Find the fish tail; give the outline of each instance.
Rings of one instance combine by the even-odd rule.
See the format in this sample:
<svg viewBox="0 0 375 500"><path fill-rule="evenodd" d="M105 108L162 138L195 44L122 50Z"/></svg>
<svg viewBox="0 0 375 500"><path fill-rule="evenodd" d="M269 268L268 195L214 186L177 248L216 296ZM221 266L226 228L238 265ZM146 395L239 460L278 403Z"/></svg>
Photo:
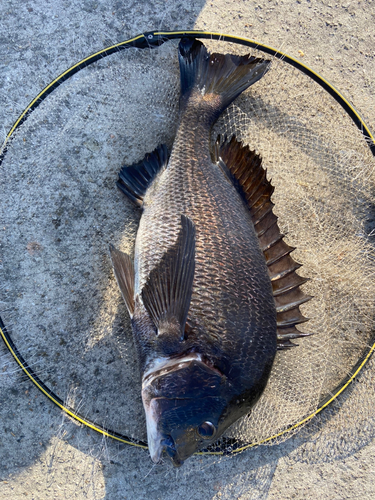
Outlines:
<svg viewBox="0 0 375 500"><path fill-rule="evenodd" d="M209 53L204 45L198 40L184 37L179 43L179 58L181 81L181 90L180 109L183 110L192 94L197 99L210 104L212 111L212 124L220 115L241 93L260 79L267 71L270 61L248 55L242 56L230 54Z"/></svg>

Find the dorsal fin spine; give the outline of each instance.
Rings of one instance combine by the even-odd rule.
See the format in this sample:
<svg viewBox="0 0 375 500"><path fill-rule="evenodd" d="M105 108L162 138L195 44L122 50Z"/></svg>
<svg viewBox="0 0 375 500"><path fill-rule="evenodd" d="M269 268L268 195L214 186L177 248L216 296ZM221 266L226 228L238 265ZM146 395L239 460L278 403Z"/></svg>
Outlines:
<svg viewBox="0 0 375 500"><path fill-rule="evenodd" d="M263 252L271 248L284 238L285 235L281 233L280 234L277 238L273 240L268 244L264 246L261 246Z"/></svg>
<svg viewBox="0 0 375 500"><path fill-rule="evenodd" d="M254 213L252 215L253 220L255 225L266 217L267 214L273 210L274 203L270 202L269 203L265 203Z"/></svg>
<svg viewBox="0 0 375 500"><path fill-rule="evenodd" d="M266 196L268 197L272 196L272 195L274 191L274 187L270 184L264 183L262 187L263 187L263 189L258 191L249 204L250 209L254 206L255 206L262 196Z"/></svg>
<svg viewBox="0 0 375 500"><path fill-rule="evenodd" d="M289 248L284 250L278 255L272 258L267 258L267 255L266 257L266 261L268 266L269 266L276 263L281 260L281 259L295 250L295 247L289 247Z"/></svg>
<svg viewBox="0 0 375 500"><path fill-rule="evenodd" d="M303 278L296 274L297 277L300 278L298 282L278 289L275 288L273 292L273 296L276 297L279 295L283 294L297 288L302 285L308 281L309 281L309 278Z"/></svg>
<svg viewBox="0 0 375 500"><path fill-rule="evenodd" d="M267 232L275 226L277 226L277 218L268 228L264 228L264 229L258 232L257 233L258 237L260 237L266 234L266 232Z"/></svg>
<svg viewBox="0 0 375 500"><path fill-rule="evenodd" d="M298 270L302 265L298 263L295 263L295 265L280 272L274 273L274 275L271 271L270 274L271 282L284 278L290 274Z"/></svg>

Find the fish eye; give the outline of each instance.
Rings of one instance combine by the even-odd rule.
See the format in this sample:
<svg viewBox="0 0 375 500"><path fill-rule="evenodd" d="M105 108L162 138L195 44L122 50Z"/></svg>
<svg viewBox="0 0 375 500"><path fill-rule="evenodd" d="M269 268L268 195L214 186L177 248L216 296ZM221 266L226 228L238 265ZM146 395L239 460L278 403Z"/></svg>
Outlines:
<svg viewBox="0 0 375 500"><path fill-rule="evenodd" d="M197 428L197 432L200 437L204 439L209 439L213 437L216 431L215 427L211 422L207 421L205 422L204 422Z"/></svg>

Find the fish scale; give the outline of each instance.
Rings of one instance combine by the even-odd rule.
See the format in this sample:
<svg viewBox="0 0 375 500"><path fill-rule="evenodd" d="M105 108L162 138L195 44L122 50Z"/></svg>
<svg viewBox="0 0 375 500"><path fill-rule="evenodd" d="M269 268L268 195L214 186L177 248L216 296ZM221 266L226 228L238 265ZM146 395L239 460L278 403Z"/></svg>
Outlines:
<svg viewBox="0 0 375 500"><path fill-rule="evenodd" d="M133 202L142 207L142 215L136 238L134 268L129 264L130 259L111 249L115 273L130 314L142 379L142 396L146 417L149 448L152 459L157 462L164 452L177 467L193 453L218 439L228 426L247 413L260 396L267 382L276 351L276 310L270 276L248 204L226 166L211 147L210 128L223 111L241 92L261 78L268 66L268 62L248 56L209 54L201 42L183 39L179 46L181 79L180 122L169 161L165 146L161 146L139 163L121 170L118 185ZM259 184L269 191L262 168L251 184L236 143L236 161L241 164L241 178L256 195Z"/></svg>

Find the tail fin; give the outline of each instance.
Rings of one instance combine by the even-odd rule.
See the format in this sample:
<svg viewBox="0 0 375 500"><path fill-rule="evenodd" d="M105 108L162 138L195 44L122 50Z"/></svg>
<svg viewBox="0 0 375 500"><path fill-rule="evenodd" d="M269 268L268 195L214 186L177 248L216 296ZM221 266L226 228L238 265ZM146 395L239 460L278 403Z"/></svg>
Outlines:
<svg viewBox="0 0 375 500"><path fill-rule="evenodd" d="M179 58L181 81L181 103L183 107L193 90L197 90L207 100L208 94L215 96L215 120L231 104L238 95L261 78L268 69L270 61L265 60L248 55L242 56L215 53L209 54L205 46L197 39L184 38L179 42ZM219 102L216 101L219 95Z"/></svg>

